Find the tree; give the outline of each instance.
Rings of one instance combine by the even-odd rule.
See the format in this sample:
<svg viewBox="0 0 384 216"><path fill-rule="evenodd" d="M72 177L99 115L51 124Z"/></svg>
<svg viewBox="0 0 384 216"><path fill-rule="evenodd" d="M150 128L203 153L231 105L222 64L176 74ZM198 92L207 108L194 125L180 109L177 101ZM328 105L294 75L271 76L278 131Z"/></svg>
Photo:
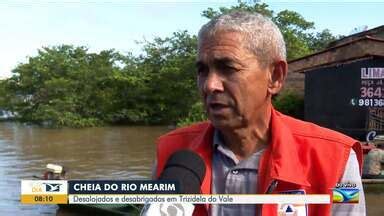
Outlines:
<svg viewBox="0 0 384 216"><path fill-rule="evenodd" d="M177 119L187 115L190 108L198 99L195 77L195 67L197 40L195 36L191 36L187 31L174 32L171 37L167 37L163 39L159 38L155 38L153 42L145 42L144 47L144 54L139 57L138 69L145 78L147 82L146 87L142 94L145 95L145 101L138 100L146 104L147 112L152 123L176 123Z"/></svg>
<svg viewBox="0 0 384 216"><path fill-rule="evenodd" d="M340 36L334 36L328 29L324 29L324 30L311 35L309 39L309 45L311 49L311 50L318 51L322 50L323 49L328 48L331 43L332 42L342 37Z"/></svg>
<svg viewBox="0 0 384 216"><path fill-rule="evenodd" d="M96 125L104 120L104 114L110 110L113 105L114 100L111 100L113 85L107 85L116 71L114 64L115 58L119 56L113 50L103 51L98 54L88 52L87 48L83 47L75 47L67 45L53 47L46 47L39 50L37 56L29 58L27 63L18 65L13 71L13 75L8 81L7 89L14 99L11 103L12 110L18 113L22 120L39 123L47 123L54 126L89 126Z"/></svg>
<svg viewBox="0 0 384 216"><path fill-rule="evenodd" d="M137 57L129 53L124 55L113 50L104 50L97 53L92 53L85 47L77 47L70 45L63 45L51 47L42 47L36 56L29 57L27 62L16 66L12 77L0 82L0 107L17 112L21 120L54 126L64 126L79 127L92 126L110 123L139 124L175 124L182 125L206 119L198 94L196 84L195 63L197 52L197 37L185 31L178 31L168 37L162 38L158 37L151 41L142 41L143 53ZM260 13L272 19L281 30L287 44L288 59L297 58L326 47L328 42L334 39L333 35L327 30L313 34L314 24L306 20L297 12L286 10L276 13L264 3L247 4L240 1L238 5L217 10L210 8L202 12L202 16L211 19L221 14L236 10L243 10ZM296 110L301 106L300 100L289 94L277 98L274 104L282 109L286 109L286 113L299 114Z"/></svg>
<svg viewBox="0 0 384 216"><path fill-rule="evenodd" d="M7 102L5 101L7 101L6 97L7 93L6 88L6 80L0 80L0 110L5 108L7 106Z"/></svg>
<svg viewBox="0 0 384 216"><path fill-rule="evenodd" d="M292 91L284 91L279 94L275 97L274 97L272 102L275 108L285 114L288 115L295 117L295 118L304 119L304 100L303 96L298 95L296 92Z"/></svg>

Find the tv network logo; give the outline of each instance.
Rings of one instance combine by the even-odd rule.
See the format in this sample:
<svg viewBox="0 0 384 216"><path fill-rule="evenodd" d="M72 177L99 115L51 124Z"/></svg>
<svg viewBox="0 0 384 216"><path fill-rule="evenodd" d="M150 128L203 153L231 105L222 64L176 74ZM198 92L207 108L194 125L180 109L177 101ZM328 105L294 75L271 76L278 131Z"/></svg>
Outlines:
<svg viewBox="0 0 384 216"><path fill-rule="evenodd" d="M62 194L67 194L68 188L67 181L65 180L21 180L21 194L27 195L36 194L53 194L57 195Z"/></svg>
<svg viewBox="0 0 384 216"><path fill-rule="evenodd" d="M333 191L333 203L358 203L359 201L359 189L355 188L334 188Z"/></svg>
<svg viewBox="0 0 384 216"><path fill-rule="evenodd" d="M55 183L56 184L52 183L43 183L45 186L45 191L48 192L60 192L60 186L63 184Z"/></svg>

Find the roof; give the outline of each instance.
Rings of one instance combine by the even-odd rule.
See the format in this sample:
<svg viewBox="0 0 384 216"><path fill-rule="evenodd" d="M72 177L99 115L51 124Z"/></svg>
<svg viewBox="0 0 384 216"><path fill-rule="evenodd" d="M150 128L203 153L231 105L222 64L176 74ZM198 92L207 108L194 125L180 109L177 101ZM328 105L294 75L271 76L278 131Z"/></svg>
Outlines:
<svg viewBox="0 0 384 216"><path fill-rule="evenodd" d="M337 46L337 45L352 41L356 39L361 37L368 36L375 38L379 38L384 39L384 25L380 25L382 26L379 26L369 30L356 33L342 38L338 40L334 41L329 44L329 47Z"/></svg>
<svg viewBox="0 0 384 216"><path fill-rule="evenodd" d="M351 40L347 40L343 43L337 43L338 45L329 48L297 59L293 60L289 62L289 72L305 72L316 68L338 64L356 60L368 57L380 57L384 58L384 38L377 38L366 35L359 38L349 36L355 39ZM384 30L384 26L379 27Z"/></svg>

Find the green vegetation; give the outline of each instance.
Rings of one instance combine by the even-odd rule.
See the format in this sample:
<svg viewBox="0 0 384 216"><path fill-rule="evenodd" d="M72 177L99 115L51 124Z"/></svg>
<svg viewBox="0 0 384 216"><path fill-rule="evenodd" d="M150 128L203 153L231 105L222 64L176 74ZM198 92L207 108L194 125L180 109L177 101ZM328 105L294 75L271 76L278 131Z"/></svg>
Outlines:
<svg viewBox="0 0 384 216"><path fill-rule="evenodd" d="M207 117L205 112L203 106L202 102L199 101L193 105L185 118L180 119L177 123L177 126L180 127L189 125L196 122L207 120Z"/></svg>
<svg viewBox="0 0 384 216"><path fill-rule="evenodd" d="M284 91L274 97L272 102L275 108L285 114L288 115L292 116L296 118L303 119L304 109L304 97L292 91Z"/></svg>
<svg viewBox="0 0 384 216"><path fill-rule="evenodd" d="M206 118L198 96L195 78L195 65L197 37L185 31L179 31L166 38L156 38L152 41L142 41L143 53L137 57L130 54L122 54L114 50L105 50L98 53L92 53L85 47L79 47L68 45L41 48L36 56L29 58L27 62L17 65L13 71L13 77L0 82L0 107L17 113L20 120L40 124L47 124L53 127L79 127L96 126L106 124L174 124L183 125L198 121ZM235 10L255 11L270 17L281 29L287 44L288 60L303 56L324 48L331 41L336 38L327 30L320 32L314 32L314 23L306 21L298 12L285 10L276 14L265 4L247 4L240 1L238 5L228 8L221 8L217 11L210 8L202 12L202 16L211 19L220 14ZM289 93L277 97L274 103L277 108L288 114L300 116L300 108L302 100Z"/></svg>

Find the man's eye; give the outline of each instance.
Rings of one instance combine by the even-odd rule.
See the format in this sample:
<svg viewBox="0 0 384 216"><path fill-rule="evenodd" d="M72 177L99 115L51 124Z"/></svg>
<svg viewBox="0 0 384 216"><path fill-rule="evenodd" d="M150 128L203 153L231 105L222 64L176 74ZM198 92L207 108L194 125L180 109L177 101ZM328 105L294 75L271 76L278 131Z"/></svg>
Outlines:
<svg viewBox="0 0 384 216"><path fill-rule="evenodd" d="M228 65L222 65L220 69L220 71L221 69L223 73L230 73L238 71L238 69L232 66Z"/></svg>
<svg viewBox="0 0 384 216"><path fill-rule="evenodd" d="M199 67L197 67L197 74L200 76L206 76L208 73L208 68L203 66Z"/></svg>

